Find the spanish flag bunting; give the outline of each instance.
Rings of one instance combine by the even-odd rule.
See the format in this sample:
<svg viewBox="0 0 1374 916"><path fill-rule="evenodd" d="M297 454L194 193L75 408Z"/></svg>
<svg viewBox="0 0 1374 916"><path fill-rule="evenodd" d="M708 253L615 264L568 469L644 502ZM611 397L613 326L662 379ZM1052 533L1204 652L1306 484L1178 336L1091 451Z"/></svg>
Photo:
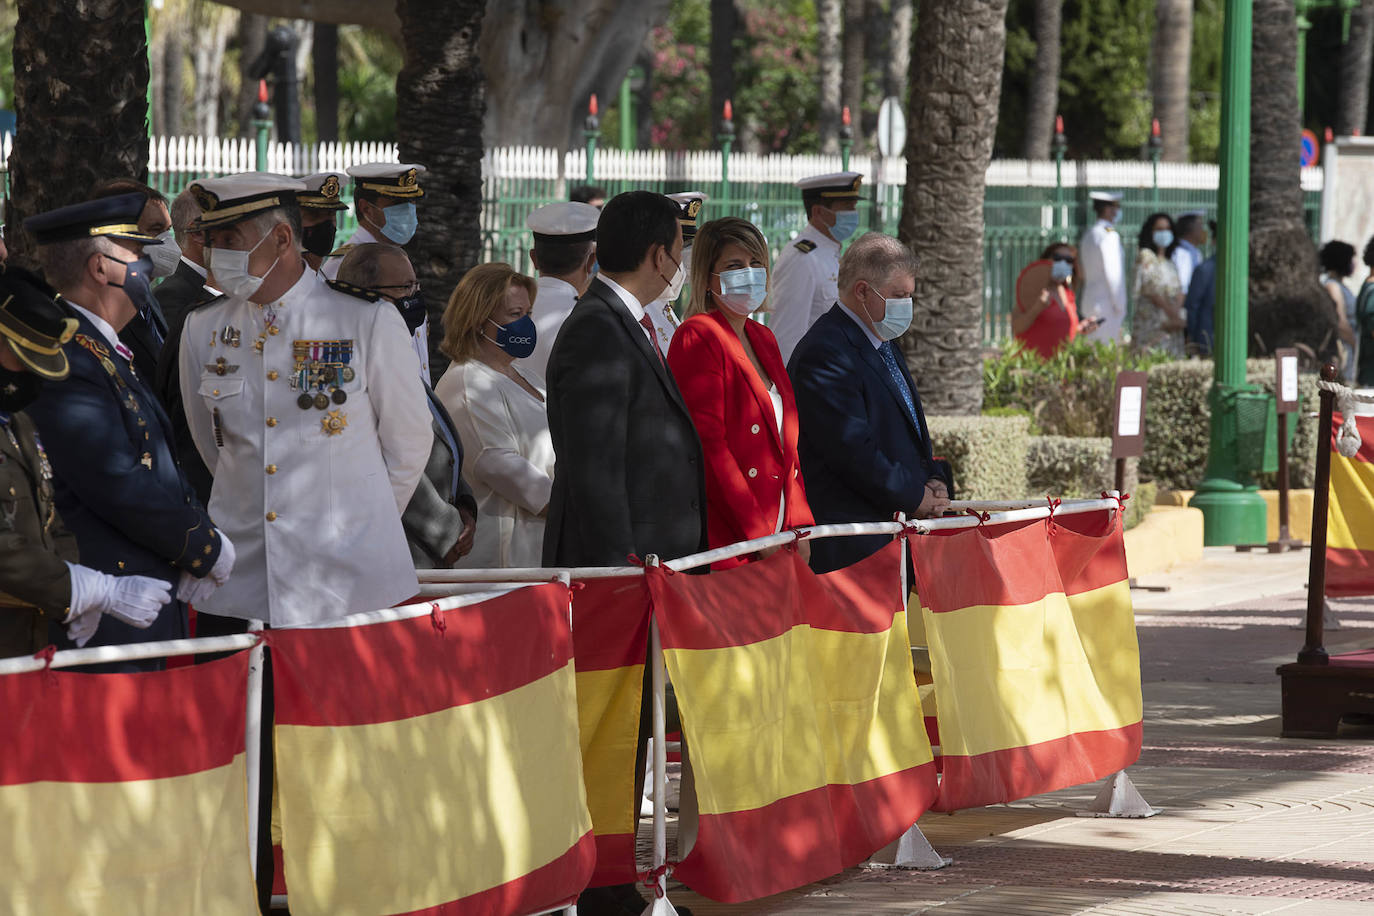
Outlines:
<svg viewBox="0 0 1374 916"><path fill-rule="evenodd" d="M408 620L355 627L272 631L268 639L274 666L276 707L275 742L285 866L291 911L296 915L375 916L386 914L515 914L541 911L573 901L591 874L594 850L580 763L567 586L550 584L523 588L490 600Z"/></svg>
<svg viewBox="0 0 1374 916"><path fill-rule="evenodd" d="M1343 457L1335 448L1335 434L1342 422L1341 414L1335 414L1332 432L1326 556L1326 595L1336 597L1374 595L1374 416L1357 416L1356 421L1362 443L1356 455L1350 458Z"/></svg>
<svg viewBox="0 0 1374 916"><path fill-rule="evenodd" d="M649 625L649 596L643 575L589 580L575 584L572 605L578 707L582 760L589 809L595 833L596 865L590 884L598 887L636 881L635 841L640 801L634 797L636 743L641 719Z"/></svg>
<svg viewBox="0 0 1374 916"><path fill-rule="evenodd" d="M930 651L943 774L935 810L952 810L1001 803L1098 779L1134 763L1141 748L1142 706L1138 648L1118 511L1067 515L1051 520L984 526L912 538L911 549Z"/></svg>
<svg viewBox="0 0 1374 916"><path fill-rule="evenodd" d="M250 863L246 819L245 711L248 653L244 651L210 664L137 674L86 674L62 670L0 675L0 874L0 912L21 916L64 914L127 916L168 913L233 916L256 911L256 895Z"/></svg>
<svg viewBox="0 0 1374 916"><path fill-rule="evenodd" d="M677 867L674 875L702 894L726 903L754 899L824 878L860 862L901 835L926 810L935 793L935 771L918 701L900 587L901 543L894 543L854 566L818 577L794 551L782 550L761 561L704 576L672 574L659 567L647 570L655 618L659 621L668 671L676 693L700 812L696 841Z"/></svg>

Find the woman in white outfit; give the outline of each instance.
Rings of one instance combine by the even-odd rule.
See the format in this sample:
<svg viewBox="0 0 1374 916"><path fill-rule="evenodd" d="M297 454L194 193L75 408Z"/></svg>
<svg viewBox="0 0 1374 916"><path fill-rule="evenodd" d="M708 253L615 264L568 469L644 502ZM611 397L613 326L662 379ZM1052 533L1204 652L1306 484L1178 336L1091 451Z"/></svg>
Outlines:
<svg viewBox="0 0 1374 916"><path fill-rule="evenodd" d="M453 361L434 389L449 412L462 441L465 458L465 474L473 488L481 520L472 551L459 562L459 568L506 568L539 566L555 459L546 417L544 381L519 365L534 350L536 331L531 315L537 290L536 280L515 272L507 263L482 264L468 271L451 296L443 316L444 337L441 349Z"/></svg>

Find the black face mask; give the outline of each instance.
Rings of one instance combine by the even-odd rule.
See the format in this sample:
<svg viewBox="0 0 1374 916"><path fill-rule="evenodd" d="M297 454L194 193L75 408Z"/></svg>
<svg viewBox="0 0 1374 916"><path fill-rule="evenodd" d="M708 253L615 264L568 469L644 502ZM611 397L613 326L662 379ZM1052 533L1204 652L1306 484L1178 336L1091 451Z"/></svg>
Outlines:
<svg viewBox="0 0 1374 916"><path fill-rule="evenodd" d="M422 293L417 292L411 295L398 299L394 303L402 316L410 332L414 334L418 328L425 324L427 317L427 311Z"/></svg>
<svg viewBox="0 0 1374 916"><path fill-rule="evenodd" d="M108 255L102 255L113 262L126 264L126 275L123 283L111 285L122 289L140 313L146 317L153 309L155 300L150 284L153 268L152 260L146 254L131 262L122 262L118 259Z"/></svg>
<svg viewBox="0 0 1374 916"><path fill-rule="evenodd" d="M302 243L305 250L310 253L322 258L328 256L334 249L337 228L332 220L305 227L302 234Z"/></svg>
<svg viewBox="0 0 1374 916"><path fill-rule="evenodd" d="M22 410L34 401L40 393L43 379L35 374L21 371L18 372L0 368L0 410L12 412Z"/></svg>

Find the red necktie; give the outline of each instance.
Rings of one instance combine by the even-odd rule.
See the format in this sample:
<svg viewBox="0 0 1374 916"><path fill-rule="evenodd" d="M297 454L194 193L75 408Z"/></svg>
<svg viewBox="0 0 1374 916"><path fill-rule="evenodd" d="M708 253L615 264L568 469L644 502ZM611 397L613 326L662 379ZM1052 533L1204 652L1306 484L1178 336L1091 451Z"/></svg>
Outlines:
<svg viewBox="0 0 1374 916"><path fill-rule="evenodd" d="M663 353L657 335L657 331L652 321L648 315L644 314L640 319L640 323L648 333L654 350L661 362L665 362Z"/></svg>

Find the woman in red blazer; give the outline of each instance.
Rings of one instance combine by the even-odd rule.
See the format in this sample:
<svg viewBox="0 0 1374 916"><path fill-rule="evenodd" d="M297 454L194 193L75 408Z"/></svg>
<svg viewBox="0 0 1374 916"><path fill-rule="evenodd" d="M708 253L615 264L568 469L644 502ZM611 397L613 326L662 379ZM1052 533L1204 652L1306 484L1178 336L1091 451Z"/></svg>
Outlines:
<svg viewBox="0 0 1374 916"><path fill-rule="evenodd" d="M703 449L706 466L707 522L709 546L715 548L815 523L804 492L797 450L798 426L795 400L777 342L767 327L747 317L764 303L768 287L768 249L764 238L752 222L729 216L707 223L697 232L692 250L691 297L684 322L674 334L666 358L694 421ZM715 568L725 568L749 561L747 557L715 564ZM804 539L798 544L804 560L809 558L809 544Z"/></svg>

